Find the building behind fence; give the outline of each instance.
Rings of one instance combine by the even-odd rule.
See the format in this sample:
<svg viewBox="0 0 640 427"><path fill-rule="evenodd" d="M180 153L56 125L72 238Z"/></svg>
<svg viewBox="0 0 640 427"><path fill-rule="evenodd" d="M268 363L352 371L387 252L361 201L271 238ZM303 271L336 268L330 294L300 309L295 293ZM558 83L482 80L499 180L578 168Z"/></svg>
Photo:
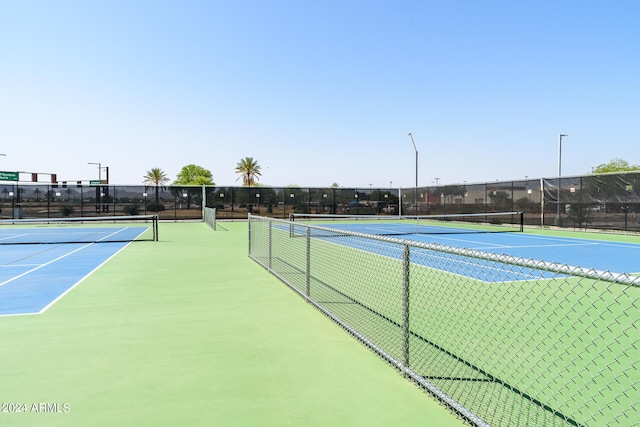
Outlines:
<svg viewBox="0 0 640 427"><path fill-rule="evenodd" d="M375 214L379 215L469 213L512 211L524 211L527 225L560 226L570 228L640 231L640 172L632 172L556 178L434 186L414 188L354 188L332 187L320 188L290 187L250 187L190 186L172 187L64 184L50 185L12 182L0 184L0 219L20 218L73 217L157 213L161 220L186 220L203 219L203 206L216 208L219 219L246 219L249 213L278 218L286 218L291 213Z"/></svg>

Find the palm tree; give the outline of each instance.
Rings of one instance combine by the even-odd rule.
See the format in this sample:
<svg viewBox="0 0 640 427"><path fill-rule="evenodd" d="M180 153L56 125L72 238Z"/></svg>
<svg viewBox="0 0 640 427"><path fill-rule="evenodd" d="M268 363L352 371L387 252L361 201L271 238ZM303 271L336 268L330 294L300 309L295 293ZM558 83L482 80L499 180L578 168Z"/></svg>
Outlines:
<svg viewBox="0 0 640 427"><path fill-rule="evenodd" d="M237 164L235 169L236 173L241 174L238 178L242 177L243 185L251 187L250 186L258 181L261 174L261 168L256 160L251 157L246 157Z"/></svg>
<svg viewBox="0 0 640 427"><path fill-rule="evenodd" d="M159 187L165 189L164 185L170 180L162 169L158 168L153 168L148 171L144 177L143 183L147 185L155 185L155 206L157 210L159 203Z"/></svg>

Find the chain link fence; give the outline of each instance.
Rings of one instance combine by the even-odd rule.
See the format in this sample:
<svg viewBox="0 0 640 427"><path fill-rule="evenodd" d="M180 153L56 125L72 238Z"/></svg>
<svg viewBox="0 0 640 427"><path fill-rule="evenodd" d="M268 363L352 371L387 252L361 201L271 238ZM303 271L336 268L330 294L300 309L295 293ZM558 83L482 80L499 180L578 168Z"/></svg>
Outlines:
<svg viewBox="0 0 640 427"><path fill-rule="evenodd" d="M37 218L51 217L156 214L163 220L203 220L203 207L216 208L218 219L225 220L245 219L251 214L286 219L293 213L368 215L428 215L520 211L524 212L526 225L536 226L640 232L640 172L628 172L545 179L539 179L469 184L440 185L406 189L388 188L351 188L335 187L315 188L291 186L285 187L181 186L152 186L86 185L71 183L45 184L21 183L0 184L0 219Z"/></svg>
<svg viewBox="0 0 640 427"><path fill-rule="evenodd" d="M636 368L640 355L640 278L500 255L343 231L334 232L327 228L296 224L283 220L249 215L249 256L385 359L407 377L419 384L471 424L485 426L640 426L640 371ZM312 230L321 232L322 238L312 237Z"/></svg>
<svg viewBox="0 0 640 427"><path fill-rule="evenodd" d="M204 190L202 186L172 187L100 185L96 186L66 183L50 184L15 184L0 184L0 219L43 218L137 215L155 214L162 220L186 220L203 219Z"/></svg>

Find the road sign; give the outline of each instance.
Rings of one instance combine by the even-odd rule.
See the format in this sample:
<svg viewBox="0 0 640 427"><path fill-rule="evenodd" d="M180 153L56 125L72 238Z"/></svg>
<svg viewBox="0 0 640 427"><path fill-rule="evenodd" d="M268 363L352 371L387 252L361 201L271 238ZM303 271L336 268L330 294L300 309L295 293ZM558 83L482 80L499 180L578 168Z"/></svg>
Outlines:
<svg viewBox="0 0 640 427"><path fill-rule="evenodd" d="M102 185L102 181L100 180L92 180L88 183L92 186L98 186Z"/></svg>
<svg viewBox="0 0 640 427"><path fill-rule="evenodd" d="M19 173L17 172L12 172L0 171L0 181L19 181Z"/></svg>

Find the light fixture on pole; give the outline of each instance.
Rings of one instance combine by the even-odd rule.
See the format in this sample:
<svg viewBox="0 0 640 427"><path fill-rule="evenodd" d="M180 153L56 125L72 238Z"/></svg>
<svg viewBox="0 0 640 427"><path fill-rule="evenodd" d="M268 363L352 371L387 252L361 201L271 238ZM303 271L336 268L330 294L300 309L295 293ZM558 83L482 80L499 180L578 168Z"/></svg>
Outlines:
<svg viewBox="0 0 640 427"><path fill-rule="evenodd" d="M98 167L99 177L100 184L102 182L101 175L102 168L101 163L95 162L88 162L88 164L95 165L99 166Z"/></svg>
<svg viewBox="0 0 640 427"><path fill-rule="evenodd" d="M554 225L560 227L562 226L562 219L560 214L561 190L561 178L562 174L561 170L562 160L562 138L570 135L566 134L560 134L559 137L558 163L558 172L557 195L557 210L556 217L554 221Z"/></svg>
<svg viewBox="0 0 640 427"><path fill-rule="evenodd" d="M415 151L415 180L414 201L414 208L417 213L417 200L418 178L418 151L414 141L414 139L411 132L407 133L410 137Z"/></svg>

